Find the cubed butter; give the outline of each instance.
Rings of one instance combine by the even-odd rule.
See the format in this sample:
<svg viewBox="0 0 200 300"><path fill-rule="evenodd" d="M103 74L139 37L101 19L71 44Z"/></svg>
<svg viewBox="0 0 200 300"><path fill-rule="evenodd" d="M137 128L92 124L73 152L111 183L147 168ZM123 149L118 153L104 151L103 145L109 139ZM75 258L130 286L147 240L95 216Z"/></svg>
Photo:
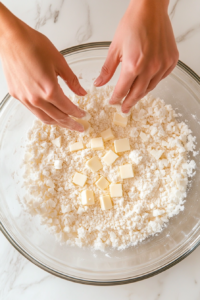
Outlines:
<svg viewBox="0 0 200 300"><path fill-rule="evenodd" d="M61 136L53 140L52 141L53 144L58 147L61 147Z"/></svg>
<svg viewBox="0 0 200 300"><path fill-rule="evenodd" d="M111 199L109 195L104 195L100 196L100 202L101 208L102 210L106 210L112 208L112 203Z"/></svg>
<svg viewBox="0 0 200 300"><path fill-rule="evenodd" d="M81 197L82 201L82 205L93 205L94 203L94 195L93 191L89 190L84 190L83 192L82 190Z"/></svg>
<svg viewBox="0 0 200 300"><path fill-rule="evenodd" d="M122 179L125 179L134 177L133 168L132 169L132 164L126 164L124 165L119 167L120 171L120 175Z"/></svg>
<svg viewBox="0 0 200 300"><path fill-rule="evenodd" d="M141 131L140 133L140 137L144 143L145 142L148 141L149 138L148 135L147 135Z"/></svg>
<svg viewBox="0 0 200 300"><path fill-rule="evenodd" d="M98 187L102 190L106 189L108 187L109 183L103 176L101 177L100 178L96 183L97 187Z"/></svg>
<svg viewBox="0 0 200 300"><path fill-rule="evenodd" d="M150 152L153 157L157 160L159 160L162 155L164 152L163 150L151 150Z"/></svg>
<svg viewBox="0 0 200 300"><path fill-rule="evenodd" d="M80 173L76 172L74 176L73 177L73 183L82 187L85 185L87 178L87 176Z"/></svg>
<svg viewBox="0 0 200 300"><path fill-rule="evenodd" d="M90 124L87 120L74 118L74 120L83 126L85 131L90 127Z"/></svg>
<svg viewBox="0 0 200 300"><path fill-rule="evenodd" d="M75 143L70 145L70 150L71 152L80 150L84 148L83 143L81 142L77 142Z"/></svg>
<svg viewBox="0 0 200 300"><path fill-rule="evenodd" d="M102 150L104 149L104 145L102 137L97 138L91 139L91 148L94 150Z"/></svg>
<svg viewBox="0 0 200 300"><path fill-rule="evenodd" d="M114 112L113 122L114 124L122 127L126 127L128 121L128 117L124 117L120 114L116 112L115 114Z"/></svg>
<svg viewBox="0 0 200 300"><path fill-rule="evenodd" d="M54 164L55 169L62 169L62 165L63 161L61 160L56 160L55 159Z"/></svg>
<svg viewBox="0 0 200 300"><path fill-rule="evenodd" d="M103 158L102 157L103 162L109 166L111 166L118 157L118 155L111 150L109 150Z"/></svg>
<svg viewBox="0 0 200 300"><path fill-rule="evenodd" d="M102 168L103 167L101 163L101 162L97 156L95 156L92 158L88 161L87 161L86 165L94 172L96 172Z"/></svg>
<svg viewBox="0 0 200 300"><path fill-rule="evenodd" d="M130 150L130 145L129 140L128 138L124 138L124 139L115 140L114 143L115 151L116 153L123 152Z"/></svg>
<svg viewBox="0 0 200 300"><path fill-rule="evenodd" d="M110 188L110 193L111 197L122 197L123 194L122 189L122 184L118 184L112 183L109 188Z"/></svg>
<svg viewBox="0 0 200 300"><path fill-rule="evenodd" d="M114 138L114 136L112 132L111 128L110 128L106 130L102 132L101 131L101 135L104 141L106 141L110 140Z"/></svg>

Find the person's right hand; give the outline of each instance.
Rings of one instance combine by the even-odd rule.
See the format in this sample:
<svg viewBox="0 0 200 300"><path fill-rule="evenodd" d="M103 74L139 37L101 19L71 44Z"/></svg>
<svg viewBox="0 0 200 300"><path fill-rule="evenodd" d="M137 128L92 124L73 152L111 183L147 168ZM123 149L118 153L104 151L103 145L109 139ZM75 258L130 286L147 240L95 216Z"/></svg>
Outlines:
<svg viewBox="0 0 200 300"><path fill-rule="evenodd" d="M81 86L77 78L68 65L64 58L54 46L47 37L31 28L16 17L0 3L0 55L10 94L22 103L34 114L42 121L47 124L55 124L73 130L84 131L83 126L73 120L70 116L80 118L85 117L85 112L72 103L63 92L58 83L57 76L62 78L73 92L80 96L86 95L86 91Z"/></svg>

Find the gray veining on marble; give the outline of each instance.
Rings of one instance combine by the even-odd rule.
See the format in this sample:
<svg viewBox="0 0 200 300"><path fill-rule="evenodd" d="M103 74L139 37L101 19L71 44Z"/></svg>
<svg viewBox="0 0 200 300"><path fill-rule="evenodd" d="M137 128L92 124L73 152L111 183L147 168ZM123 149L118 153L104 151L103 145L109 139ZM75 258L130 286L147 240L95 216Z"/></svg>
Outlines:
<svg viewBox="0 0 200 300"><path fill-rule="evenodd" d="M37 14L35 20L36 20L35 29L39 30L41 26L44 26L48 20L52 19L55 24L58 20L61 9L65 0L59 0L56 2L61 3L55 8L53 7L53 3L49 3L46 9L46 10L42 16L41 8L41 4L38 0L36 3L36 12Z"/></svg>

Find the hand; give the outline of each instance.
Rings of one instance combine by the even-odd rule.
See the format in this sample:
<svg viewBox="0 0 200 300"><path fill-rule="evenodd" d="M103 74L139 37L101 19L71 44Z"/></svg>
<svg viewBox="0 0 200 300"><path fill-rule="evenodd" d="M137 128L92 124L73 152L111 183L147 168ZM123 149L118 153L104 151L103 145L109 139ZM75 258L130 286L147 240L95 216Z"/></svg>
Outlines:
<svg viewBox="0 0 200 300"><path fill-rule="evenodd" d="M120 76L112 96L110 100L110 104L114 104L121 103L124 97L125 98L122 104L122 112L128 113L130 109L137 101L143 97L150 91L155 88L157 84L171 72L176 65L179 56L167 10L169 0L132 0L127 10L118 27L113 40L109 49L107 57L100 74L94 83L95 86L101 86L107 83L112 77L116 69L120 62L122 63Z"/></svg>
<svg viewBox="0 0 200 300"><path fill-rule="evenodd" d="M68 65L64 58L48 39L40 33L34 30L17 18L0 3L0 56L7 81L10 94L22 103L41 120L47 124L55 124L73 130L84 131L83 126L73 120L70 116L78 118L85 116L85 112L80 109L76 106L66 97L58 83L57 76L62 77L71 90L78 95L82 96L87 93L81 86L77 78Z"/></svg>

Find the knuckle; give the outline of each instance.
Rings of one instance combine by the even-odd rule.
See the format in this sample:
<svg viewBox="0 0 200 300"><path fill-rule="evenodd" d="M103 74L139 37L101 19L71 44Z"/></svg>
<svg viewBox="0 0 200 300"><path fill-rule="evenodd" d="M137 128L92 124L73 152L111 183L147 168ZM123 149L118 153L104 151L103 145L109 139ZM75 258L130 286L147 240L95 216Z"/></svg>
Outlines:
<svg viewBox="0 0 200 300"><path fill-rule="evenodd" d="M110 71L107 65L105 63L102 67L101 72L102 73L105 75L109 75L110 73Z"/></svg>
<svg viewBox="0 0 200 300"><path fill-rule="evenodd" d="M139 99L143 97L144 93L145 92L138 91L134 93L133 96L133 100Z"/></svg>
<svg viewBox="0 0 200 300"><path fill-rule="evenodd" d="M79 84L79 82L77 76L74 74L71 79L71 83L70 81L71 85L76 86L80 85Z"/></svg>
<svg viewBox="0 0 200 300"><path fill-rule="evenodd" d="M54 97L56 88L56 85L51 83L46 89L45 94L45 98L46 100L50 100Z"/></svg>
<svg viewBox="0 0 200 300"><path fill-rule="evenodd" d="M151 64L149 68L150 68L151 73L155 74L156 73L160 70L161 66L161 61L157 59L154 59Z"/></svg>
<svg viewBox="0 0 200 300"><path fill-rule="evenodd" d="M40 99L38 97L34 97L34 96L30 99L30 103L34 106L38 107L40 104Z"/></svg>
<svg viewBox="0 0 200 300"><path fill-rule="evenodd" d="M138 72L139 68L139 65L136 64L132 62L125 65L125 71L128 76L134 75Z"/></svg>

